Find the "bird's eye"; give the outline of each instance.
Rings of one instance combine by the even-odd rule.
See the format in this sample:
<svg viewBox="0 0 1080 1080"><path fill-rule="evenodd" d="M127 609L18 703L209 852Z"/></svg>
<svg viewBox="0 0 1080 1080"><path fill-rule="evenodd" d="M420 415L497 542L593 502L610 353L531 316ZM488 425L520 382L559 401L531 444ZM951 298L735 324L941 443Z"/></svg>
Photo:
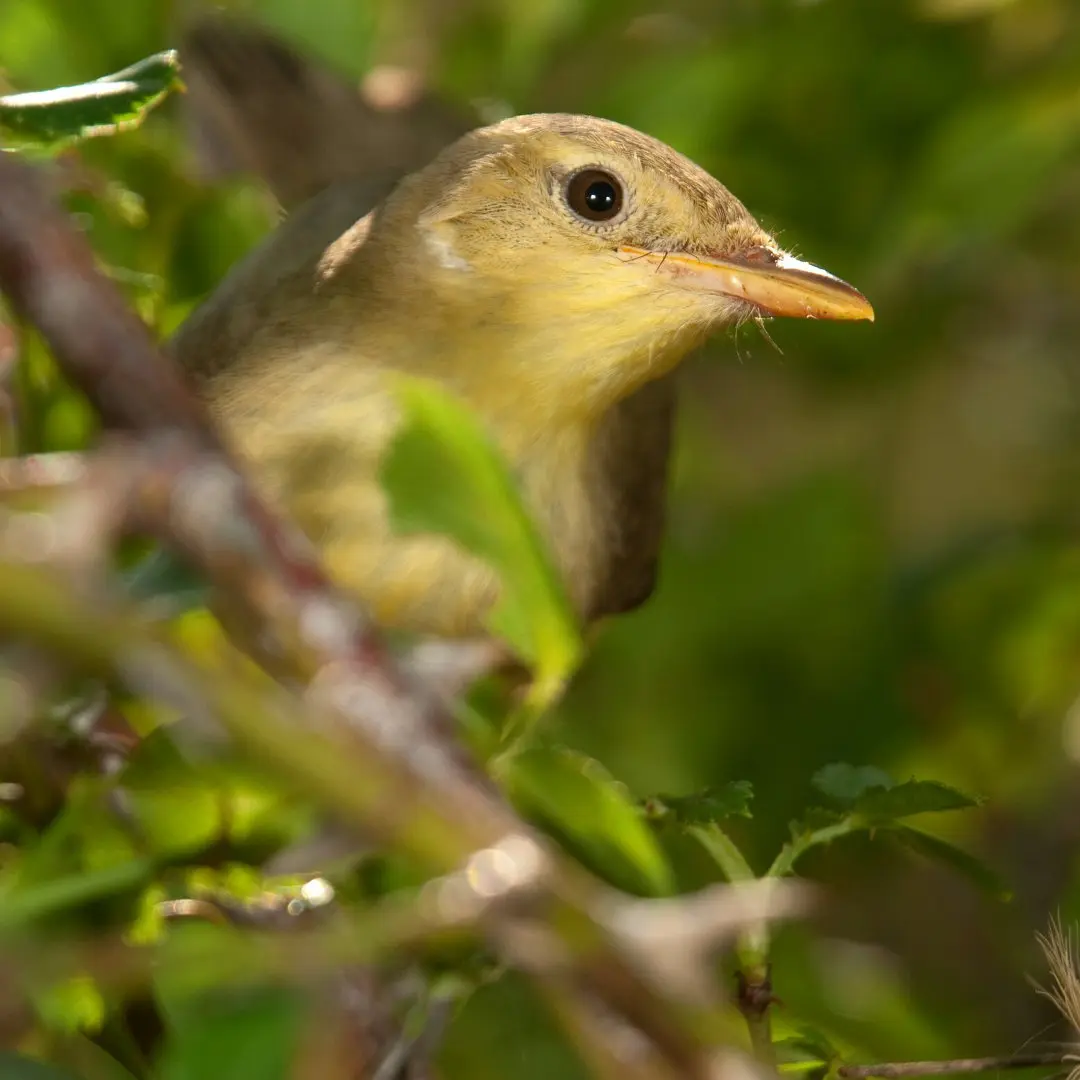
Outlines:
<svg viewBox="0 0 1080 1080"><path fill-rule="evenodd" d="M623 204L623 190L620 181L610 173L595 169L585 169L571 176L566 188L566 200L572 211L580 217L591 222L603 222L611 220L619 214Z"/></svg>

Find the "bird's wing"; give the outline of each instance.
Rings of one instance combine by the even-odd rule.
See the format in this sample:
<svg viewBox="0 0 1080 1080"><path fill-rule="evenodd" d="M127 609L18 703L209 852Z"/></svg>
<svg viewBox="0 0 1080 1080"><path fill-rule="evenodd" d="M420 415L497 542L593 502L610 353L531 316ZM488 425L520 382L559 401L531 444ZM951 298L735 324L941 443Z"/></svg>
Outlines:
<svg viewBox="0 0 1080 1080"><path fill-rule="evenodd" d="M674 373L647 384L609 412L601 424L593 441L591 465L609 492L610 529L613 535L612 556L606 577L597 590L588 617L593 619L630 611L644 603L652 593L657 581L659 553L665 526L667 482L677 395L676 377Z"/></svg>
<svg viewBox="0 0 1080 1080"><path fill-rule="evenodd" d="M348 246L350 255L362 244L371 207L368 185L350 180L334 185L304 204L231 270L213 293L186 319L166 347L185 369L198 378L211 377L239 363L257 338L274 341L277 348L285 348L295 336L307 334L310 322L319 320L320 305L313 291L318 268L330 248Z"/></svg>
<svg viewBox="0 0 1080 1080"><path fill-rule="evenodd" d="M198 163L210 180L239 171L262 177L287 210L340 180L376 180L368 199L369 207L382 198L378 179L387 173L398 177L415 171L475 124L462 111L430 94L416 81L397 95L366 96L353 82L306 57L254 23L225 15L202 15L187 28L181 44L186 88L184 109Z"/></svg>
<svg viewBox="0 0 1080 1080"><path fill-rule="evenodd" d="M310 298L312 273L328 248L380 203L402 176L427 164L442 148L474 125L460 111L424 92L400 103L367 101L352 82L309 59L252 22L225 15L202 15L188 26L181 44L187 93L183 105L197 158L210 178L240 171L262 178L284 209L295 212L261 245L235 268L212 296L185 322L168 346L181 364L199 379L213 375L237 363L256 336L270 337L288 324L307 326L290 307L298 297L307 318L319 316Z"/></svg>

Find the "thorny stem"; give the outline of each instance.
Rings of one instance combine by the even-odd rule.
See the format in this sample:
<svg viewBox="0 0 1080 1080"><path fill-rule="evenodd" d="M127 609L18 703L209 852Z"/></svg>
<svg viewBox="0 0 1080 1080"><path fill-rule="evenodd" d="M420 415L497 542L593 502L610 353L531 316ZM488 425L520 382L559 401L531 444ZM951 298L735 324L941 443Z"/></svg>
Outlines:
<svg viewBox="0 0 1080 1080"><path fill-rule="evenodd" d="M768 877L782 877L790 875L794 872L794 865L805 852L816 846L826 844L854 832L863 831L866 827L865 822L856 815L849 815L841 821L807 833L786 843L767 872Z"/></svg>

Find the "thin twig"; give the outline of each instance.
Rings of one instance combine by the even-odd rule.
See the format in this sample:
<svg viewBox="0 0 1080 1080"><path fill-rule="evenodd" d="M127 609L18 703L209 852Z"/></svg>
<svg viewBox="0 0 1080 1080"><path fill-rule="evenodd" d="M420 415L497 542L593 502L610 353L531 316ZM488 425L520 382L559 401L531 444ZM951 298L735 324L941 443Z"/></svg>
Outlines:
<svg viewBox="0 0 1080 1080"><path fill-rule="evenodd" d="M842 1065L837 1070L837 1074L845 1080L869 1080L876 1077L885 1080L910 1077L956 1075L1006 1070L1061 1066L1075 1060L1074 1055L1058 1051L1020 1054L1009 1056L930 1061L895 1062L866 1065Z"/></svg>

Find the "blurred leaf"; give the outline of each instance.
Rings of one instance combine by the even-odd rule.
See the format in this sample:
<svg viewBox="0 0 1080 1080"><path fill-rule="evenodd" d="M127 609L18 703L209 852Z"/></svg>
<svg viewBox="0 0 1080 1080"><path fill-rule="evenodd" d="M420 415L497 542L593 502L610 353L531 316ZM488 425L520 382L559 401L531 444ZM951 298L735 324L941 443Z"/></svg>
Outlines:
<svg viewBox="0 0 1080 1080"><path fill-rule="evenodd" d="M53 399L41 418L43 437L51 451L76 451L84 448L98 424L96 415L86 399L79 394L70 391Z"/></svg>
<svg viewBox="0 0 1080 1080"><path fill-rule="evenodd" d="M907 826L898 826L889 831L906 846L929 858L944 864L968 879L983 890L1001 900L1010 900L1013 892L1006 887L994 870L981 860L967 851L940 838Z"/></svg>
<svg viewBox="0 0 1080 1080"><path fill-rule="evenodd" d="M827 1066L838 1059L840 1055L838 1050L828 1035L814 1027L801 1023L792 1025L795 1033L776 1040L776 1046L783 1062L798 1062L810 1066L816 1065Z"/></svg>
<svg viewBox="0 0 1080 1080"><path fill-rule="evenodd" d="M210 593L208 586L189 566L165 549L156 547L123 574L124 583L132 598L137 600L152 599L160 601L167 606L169 611L176 614L205 607Z"/></svg>
<svg viewBox="0 0 1080 1080"><path fill-rule="evenodd" d="M43 992L35 995L35 1005L48 1027L57 1031L97 1033L104 1023L107 1011L106 1004L98 987L89 976L75 976L50 987Z"/></svg>
<svg viewBox="0 0 1080 1080"><path fill-rule="evenodd" d="M674 887L670 868L655 837L624 788L597 761L563 747L546 746L525 749L508 758L503 777L512 800L527 814L540 819L579 845L615 884L657 895L669 895Z"/></svg>
<svg viewBox="0 0 1080 1080"><path fill-rule="evenodd" d="M82 139L111 134L138 126L150 109L160 103L169 92L181 86L177 53L170 50L147 58L123 70L88 83L49 90L0 96L0 130L32 144L44 144L54 148Z"/></svg>
<svg viewBox="0 0 1080 1080"><path fill-rule="evenodd" d="M0 893L0 931L7 932L24 928L31 922L112 894L130 891L146 883L154 872L155 864L151 859L140 859L125 863L65 876L59 876L21 888L17 887Z"/></svg>
<svg viewBox="0 0 1080 1080"><path fill-rule="evenodd" d="M82 775L69 785L67 804L23 856L5 880L5 908L0 918L43 918L47 913L136 886L141 878L153 872L138 851L131 835L109 803L110 782L98 777Z"/></svg>
<svg viewBox="0 0 1080 1080"><path fill-rule="evenodd" d="M298 990L268 989L241 995L212 994L191 1004L191 1009L170 1013L171 1025L160 1071L161 1080L287 1080L294 1075L294 1057L307 1008L306 995Z"/></svg>
<svg viewBox="0 0 1080 1080"><path fill-rule="evenodd" d="M834 763L821 768L813 777L812 783L821 793L834 800L845 803L853 802L871 788L891 788L894 782L888 774L874 766L854 766L843 763Z"/></svg>
<svg viewBox="0 0 1080 1080"><path fill-rule="evenodd" d="M508 469L476 419L467 408L438 386L423 380L402 377L397 381L404 422L384 460L381 478L390 499L393 520L400 533L443 533L498 570L504 588L488 621L493 630L505 638L522 657L535 666L537 684L554 695L577 666L583 650L578 624L543 542L524 508Z"/></svg>
<svg viewBox="0 0 1080 1080"><path fill-rule="evenodd" d="M670 819L680 825L706 824L719 822L732 817L752 818L750 807L753 797L753 787L749 781L731 781L721 787L707 788L700 792L685 796L656 795L644 800L643 807L647 817L656 820Z"/></svg>
<svg viewBox="0 0 1080 1080"><path fill-rule="evenodd" d="M74 1074L60 1069L53 1065L17 1054L0 1050L0 1079L5 1080L80 1080Z"/></svg>
<svg viewBox="0 0 1080 1080"><path fill-rule="evenodd" d="M222 789L222 777L213 773L200 772L180 754L166 730L159 728L141 742L124 771L120 781L142 837L156 853L173 855L196 851L210 844L224 832L231 792Z"/></svg>

